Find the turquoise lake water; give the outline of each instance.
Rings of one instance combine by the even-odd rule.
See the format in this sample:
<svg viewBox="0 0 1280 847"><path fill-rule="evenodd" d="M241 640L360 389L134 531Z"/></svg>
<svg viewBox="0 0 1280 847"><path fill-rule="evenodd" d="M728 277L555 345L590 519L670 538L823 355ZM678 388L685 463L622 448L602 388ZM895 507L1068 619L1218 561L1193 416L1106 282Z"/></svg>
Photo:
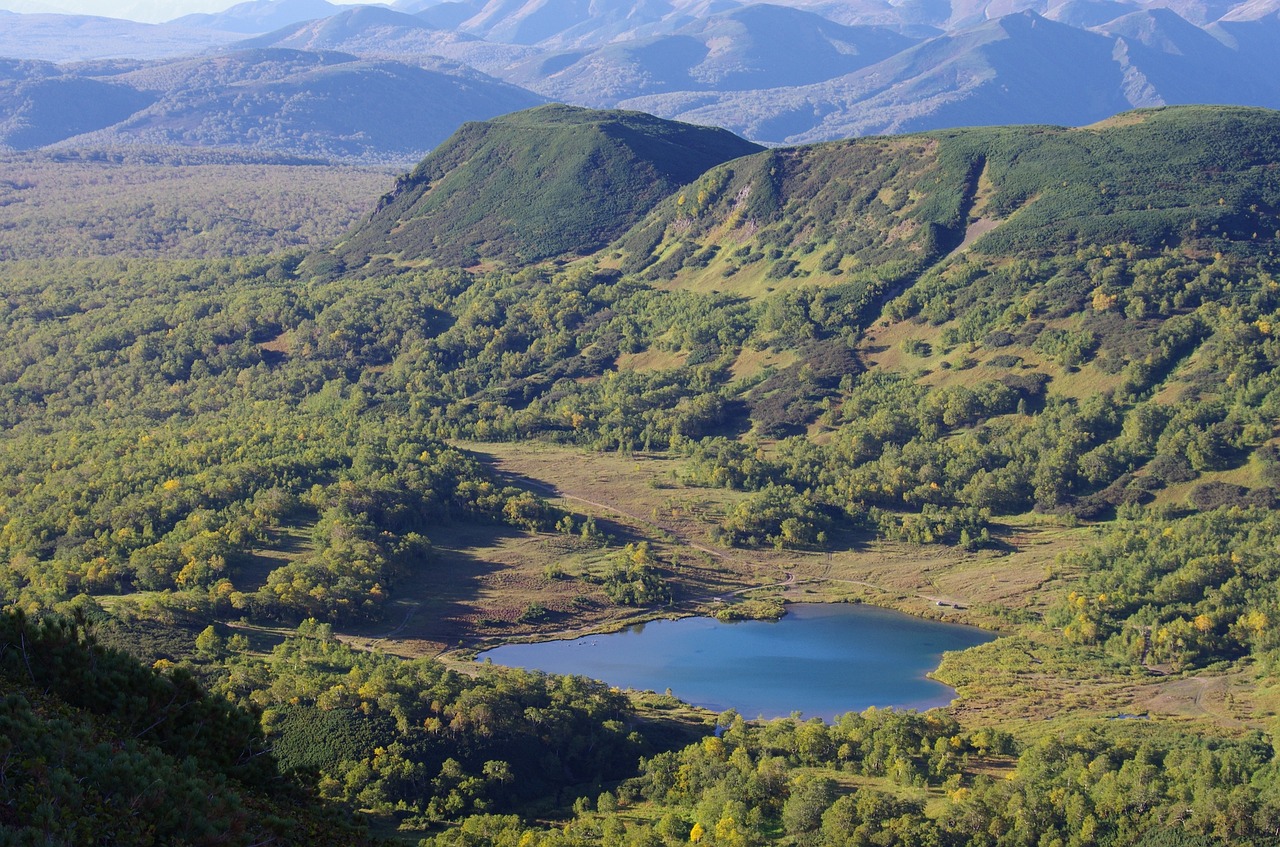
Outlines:
<svg viewBox="0 0 1280 847"><path fill-rule="evenodd" d="M718 711L733 708L748 718L785 716L795 711L829 720L837 714L877 707L924 709L946 705L954 698L954 690L924 676L938 666L943 653L986 643L996 635L973 627L938 623L871 606L854 604L793 604L782 621L722 623L710 618L689 618L638 625L614 634L588 636L574 640L500 646L478 656L500 665L587 676L623 688L671 692L684 701Z"/></svg>

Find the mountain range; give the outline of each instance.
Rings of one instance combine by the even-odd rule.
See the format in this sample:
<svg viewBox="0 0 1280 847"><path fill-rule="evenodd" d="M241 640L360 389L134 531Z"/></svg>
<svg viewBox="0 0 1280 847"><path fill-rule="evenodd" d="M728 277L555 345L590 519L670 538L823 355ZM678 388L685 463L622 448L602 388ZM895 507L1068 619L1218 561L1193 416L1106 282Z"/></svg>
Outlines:
<svg viewBox="0 0 1280 847"><path fill-rule="evenodd" d="M0 65L0 143L21 150L50 146L109 147L125 145L223 147L343 160L417 160L465 121L487 118L538 104L541 97L466 69L448 66L437 70L390 60L364 59L347 54L264 47L157 63L112 63L94 66L89 72L69 73L50 63L10 62Z"/></svg>
<svg viewBox="0 0 1280 847"><path fill-rule="evenodd" d="M239 145L296 154L407 161L438 143L462 123L546 102L635 110L682 121L723 127L761 144L789 144L962 125L1017 123L1084 125L1128 108L1199 103L1280 107L1280 1L1234 3L1205 0L913 0L907 3L788 0L750 5L733 0L634 0L617 4L579 0L404 0L392 6L346 6L318 0L251 0L216 15L189 15L159 26L76 16L4 14L0 54L13 57L0 84L2 141L19 148L57 143ZM241 68L233 84L216 82L227 63Z"/></svg>

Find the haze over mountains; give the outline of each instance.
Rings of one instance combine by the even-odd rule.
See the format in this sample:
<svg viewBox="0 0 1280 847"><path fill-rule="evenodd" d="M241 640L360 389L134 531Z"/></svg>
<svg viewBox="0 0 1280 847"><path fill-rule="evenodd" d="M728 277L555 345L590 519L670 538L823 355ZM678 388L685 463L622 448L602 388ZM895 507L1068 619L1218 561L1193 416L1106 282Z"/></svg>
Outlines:
<svg viewBox="0 0 1280 847"><path fill-rule="evenodd" d="M189 15L159 26L84 16L0 14L0 56L65 63L7 62L0 77L0 143L22 150L54 144L171 144L232 147L361 160L410 160L444 139L464 120L483 119L550 100L594 107L619 107L728 129L759 143L786 144L965 125L1015 123L1088 124L1129 108L1194 102L1280 107L1280 2L1065 0L913 0L903 3L790 0L752 5L730 0L639 0L607 3L584 0L404 0L391 6L343 5L317 0L252 0L217 14Z"/></svg>

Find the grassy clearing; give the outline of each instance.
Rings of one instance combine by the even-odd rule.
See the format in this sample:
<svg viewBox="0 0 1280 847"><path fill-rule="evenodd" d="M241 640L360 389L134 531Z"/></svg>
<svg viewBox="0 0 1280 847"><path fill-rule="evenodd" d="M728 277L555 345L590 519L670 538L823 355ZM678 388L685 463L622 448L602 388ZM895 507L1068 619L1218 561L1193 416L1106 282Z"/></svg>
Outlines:
<svg viewBox="0 0 1280 847"><path fill-rule="evenodd" d="M625 540L648 540L659 557L671 564L670 575L681 611L698 606L698 601L755 586L765 586L751 592L753 598L776 596L791 601L865 601L952 621L993 623L986 606L1034 607L1042 602L1038 594L1052 575L1051 564L1059 552L1088 541L1094 531L1088 528L1063 528L1050 518L1030 518L1007 524L998 549L969 553L944 546L920 546L875 540L850 532L835 534L831 552L731 548L713 543L710 528L743 495L733 491L690 487L679 481L681 460L662 456L623 456L544 444L475 444L467 448L486 457L500 472L549 497L562 508L612 521ZM587 556L563 562L568 574L591 564ZM482 547L471 552L482 559L491 555Z"/></svg>
<svg viewBox="0 0 1280 847"><path fill-rule="evenodd" d="M769 368L786 368L799 362L800 358L796 352L789 350L784 351L756 350L744 347L740 352L730 368L730 373L733 380L740 380L758 376Z"/></svg>
<svg viewBox="0 0 1280 847"><path fill-rule="evenodd" d="M1012 622L1018 615L1036 617L1060 596L1075 576L1058 565L1059 553L1089 544L1099 532L1092 526L1068 526L1049 516L1029 515L1004 519L993 548L970 553L955 548L890 543L848 531L834 534L831 552L734 549L712 543L710 525L742 495L730 491L692 487L681 482L681 458L586 452L576 448L536 443L466 444L507 480L539 493L581 518L591 515L614 540L607 549L581 542L577 536L526 533L495 525L456 524L431 532L435 553L397 592L384 625L344 634L358 645L406 655L431 655L508 639L563 637L604 630L657 614L705 613L724 602L772 597L791 602L868 602L935 619L994 627L1010 635L993 643L948 656L935 676L958 689L957 715L1035 735L1074 720L1131 714L1201 726L1248 727L1280 712L1280 687L1250 678L1160 677L1138 666L1067 648L1056 633L1025 629ZM596 584L577 577L599 571L624 542L649 541L674 592L671 607L645 610L613 605ZM706 715L652 694L655 720L676 709L691 726L706 721ZM521 620L521 614L534 603L548 612L540 621Z"/></svg>
<svg viewBox="0 0 1280 847"><path fill-rule="evenodd" d="M623 353L618 356L616 367L620 371L627 371L644 372L676 369L684 365L688 357L688 351L665 351L652 348L639 353Z"/></svg>

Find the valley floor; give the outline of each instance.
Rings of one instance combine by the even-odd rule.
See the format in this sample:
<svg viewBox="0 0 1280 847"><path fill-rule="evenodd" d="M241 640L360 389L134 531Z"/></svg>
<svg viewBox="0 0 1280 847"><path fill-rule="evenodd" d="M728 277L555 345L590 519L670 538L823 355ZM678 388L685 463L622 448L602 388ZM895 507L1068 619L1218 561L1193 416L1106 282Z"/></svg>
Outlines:
<svg viewBox="0 0 1280 847"><path fill-rule="evenodd" d="M440 656L460 667L481 647L504 641L571 638L653 618L708 614L743 600L772 598L786 602L868 602L928 618L987 627L1008 637L949 658L937 675L960 690L952 711L982 721L1024 727L1101 715L1122 719L1171 721L1180 725L1233 732L1264 727L1280 705L1280 692L1255 670L1170 674L1167 668L1120 667L1102 658L1072 656L1053 638L1018 625L1036 618L1073 575L1056 570L1057 554L1089 543L1098 533L1092 526L1067 526L1049 516L1019 516L1005 520L993 548L970 553L954 547L897 543L845 533L834 538L827 552L736 548L717 543L711 529L741 493L693 486L681 481L682 458L661 454L600 453L542 443L467 443L460 444L512 483L549 498L557 506L580 517L591 516L612 539L606 549L560 534L522 534L507 527L465 524L443 527L436 533L433 559L399 593L383 625L342 630L341 637L355 646L407 656ZM577 578L623 544L645 541L668 567L674 598L666 607L646 611L610 603L593 584ZM548 620L533 624L516 620L531 602L549 609Z"/></svg>

